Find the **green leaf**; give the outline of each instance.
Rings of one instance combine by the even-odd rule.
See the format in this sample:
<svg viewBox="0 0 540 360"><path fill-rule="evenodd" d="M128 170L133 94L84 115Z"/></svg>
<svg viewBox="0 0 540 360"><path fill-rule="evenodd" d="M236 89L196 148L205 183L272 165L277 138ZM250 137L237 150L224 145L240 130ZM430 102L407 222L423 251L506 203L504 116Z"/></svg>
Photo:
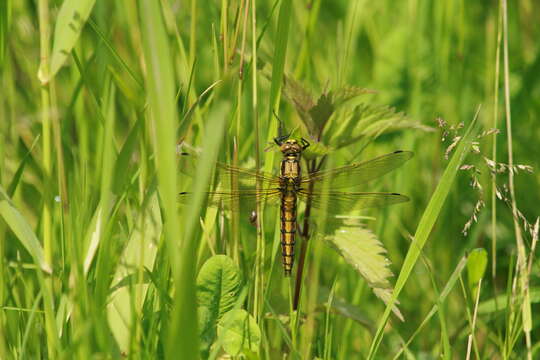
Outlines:
<svg viewBox="0 0 540 360"><path fill-rule="evenodd" d="M292 15L292 1L283 1L280 5L280 9L278 19L276 39L274 43L275 47L273 59L270 94L270 106L268 116L269 120L272 116L272 112L277 104L278 104L284 71L288 41L288 37Z"/></svg>
<svg viewBox="0 0 540 360"><path fill-rule="evenodd" d="M218 339L223 348L229 355L234 356L238 355L242 352L253 352L258 353L261 340L261 332L254 318L249 313L242 309L235 309L225 314L218 324Z"/></svg>
<svg viewBox="0 0 540 360"><path fill-rule="evenodd" d="M484 275L486 269L487 263L487 254L486 250L482 248L478 248L471 251L468 257L467 266L468 277L471 288L477 284Z"/></svg>
<svg viewBox="0 0 540 360"><path fill-rule="evenodd" d="M333 102L336 108L348 101L356 98L363 95L367 94L374 93L374 91L364 88L353 86L345 86L330 93Z"/></svg>
<svg viewBox="0 0 540 360"><path fill-rule="evenodd" d="M9 186L8 185L7 194L10 198L14 195L18 185L20 181L26 165L31 158L31 154L35 146L38 142L41 136L37 136L33 142L30 148L24 156L17 169Z"/></svg>
<svg viewBox="0 0 540 360"><path fill-rule="evenodd" d="M34 261L41 269L47 273L52 273L52 270L49 264L45 261L43 249L37 237L24 217L14 205L4 190L0 185L0 215L30 254L34 260Z"/></svg>
<svg viewBox="0 0 540 360"><path fill-rule="evenodd" d="M42 83L47 83L58 71L64 63L74 47L87 20L95 3L95 0L65 0L62 5L58 13L56 26L55 27L53 48L51 56L51 60L50 69L43 69L40 65L39 78Z"/></svg>
<svg viewBox="0 0 540 360"><path fill-rule="evenodd" d="M209 308L211 312L215 313L219 319L234 306L235 301L237 300L240 288L240 273L238 268L230 257L223 255L216 255L207 260L201 269L197 279L197 298L199 306L205 306Z"/></svg>
<svg viewBox="0 0 540 360"><path fill-rule="evenodd" d="M5 0L0 2L0 72L4 66L7 44L9 25L9 20L11 13L11 1Z"/></svg>
<svg viewBox="0 0 540 360"><path fill-rule="evenodd" d="M227 312L232 309L239 296L240 284L240 275L238 267L234 264L233 260L227 256L223 255L216 255L207 260L201 269L197 279L197 299L199 307L200 325L201 344L200 349L203 357L209 350L216 336L216 327L217 323L223 316Z"/></svg>
<svg viewBox="0 0 540 360"><path fill-rule="evenodd" d="M316 128L317 134L311 134L314 135L318 135L323 131L324 127L333 113L335 108L331 98L328 94L323 94L319 98L315 106L308 111L310 115Z"/></svg>
<svg viewBox="0 0 540 360"><path fill-rule="evenodd" d="M325 238L356 271L365 279L376 295L387 305L391 299L392 287L388 279L393 275L388 266L390 262L385 255L386 251L382 244L370 230L357 226L343 226L336 229L334 233L325 237ZM403 316L395 305L392 309L395 315L403 321Z"/></svg>
<svg viewBox="0 0 540 360"><path fill-rule="evenodd" d="M315 106L314 100L312 96L308 90L303 87L300 83L289 77L284 76L283 81L283 93L286 99L294 105L297 111L301 116L304 115L304 116L308 114L309 110Z"/></svg>

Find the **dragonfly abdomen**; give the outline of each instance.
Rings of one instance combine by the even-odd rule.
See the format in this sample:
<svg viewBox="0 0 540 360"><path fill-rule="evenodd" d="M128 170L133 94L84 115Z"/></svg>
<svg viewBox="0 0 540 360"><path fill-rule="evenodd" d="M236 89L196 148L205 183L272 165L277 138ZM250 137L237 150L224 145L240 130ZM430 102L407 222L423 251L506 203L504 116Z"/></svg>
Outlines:
<svg viewBox="0 0 540 360"><path fill-rule="evenodd" d="M285 275L286 276L290 276L293 265L296 227L296 207L297 199L295 191L285 191L282 197L281 206L281 239L282 257Z"/></svg>

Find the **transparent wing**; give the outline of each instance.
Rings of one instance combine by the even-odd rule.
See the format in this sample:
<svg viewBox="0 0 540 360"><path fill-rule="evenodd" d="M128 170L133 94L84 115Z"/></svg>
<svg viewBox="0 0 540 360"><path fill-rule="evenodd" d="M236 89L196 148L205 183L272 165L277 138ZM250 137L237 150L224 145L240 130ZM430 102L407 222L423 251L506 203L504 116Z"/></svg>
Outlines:
<svg viewBox="0 0 540 360"><path fill-rule="evenodd" d="M337 191L319 192L308 192L300 189L299 194L299 198L307 203L309 202L313 208L319 209L325 207L329 213L338 214L344 211L348 212L359 209L383 207L389 205L401 203L409 201L408 197L404 195L396 193L372 192L341 192Z"/></svg>
<svg viewBox="0 0 540 360"><path fill-rule="evenodd" d="M217 186L215 191L206 192L209 205L222 206L234 210L247 207L254 208L257 201L264 201L273 204L279 203L279 178L271 174L260 172L254 170L241 168L222 163L216 162L216 171L213 183ZM180 157L179 168L182 173L191 177L192 181L196 181L196 169L199 156L194 154L182 153ZM186 192L181 192L178 197L179 202L188 204L194 193Z"/></svg>
<svg viewBox="0 0 540 360"><path fill-rule="evenodd" d="M257 186L257 182L259 182L260 189L264 189L275 188L279 186L279 178L274 175L251 169L246 169L229 165L224 163L216 162L216 166L215 183L220 185L224 190L247 191L251 191L255 190ZM197 163L199 158L197 155L182 153L178 165L181 172L191 177L195 177L196 173Z"/></svg>
<svg viewBox="0 0 540 360"><path fill-rule="evenodd" d="M333 169L316 172L305 177L302 181L302 187L307 189L311 185L314 192L320 191L321 186L324 180L328 179L329 183L329 188L334 189L345 188L363 184L378 178L402 165L413 156L413 152L403 151L398 151L363 162L357 163Z"/></svg>
<svg viewBox="0 0 540 360"><path fill-rule="evenodd" d="M254 190L230 191L214 191L206 192L205 194L208 198L208 204L211 206L217 206L224 207L231 210L239 210L247 208L250 209L255 209L256 202L265 202L272 205L278 205L280 198L280 189ZM194 194L190 192L181 192L178 196L179 203L188 204L190 201Z"/></svg>

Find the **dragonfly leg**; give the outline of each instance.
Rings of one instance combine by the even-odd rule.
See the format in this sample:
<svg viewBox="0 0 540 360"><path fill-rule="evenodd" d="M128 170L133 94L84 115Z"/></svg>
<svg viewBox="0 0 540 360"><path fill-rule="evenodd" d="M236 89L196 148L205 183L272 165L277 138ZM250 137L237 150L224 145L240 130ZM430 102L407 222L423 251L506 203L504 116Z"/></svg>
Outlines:
<svg viewBox="0 0 540 360"><path fill-rule="evenodd" d="M301 139L302 150L304 150L310 146L310 144L306 139L302 138Z"/></svg>
<svg viewBox="0 0 540 360"><path fill-rule="evenodd" d="M274 138L274 142L279 146L281 146L285 140L289 138L290 136L290 134L284 134L286 135L281 135L277 137Z"/></svg>

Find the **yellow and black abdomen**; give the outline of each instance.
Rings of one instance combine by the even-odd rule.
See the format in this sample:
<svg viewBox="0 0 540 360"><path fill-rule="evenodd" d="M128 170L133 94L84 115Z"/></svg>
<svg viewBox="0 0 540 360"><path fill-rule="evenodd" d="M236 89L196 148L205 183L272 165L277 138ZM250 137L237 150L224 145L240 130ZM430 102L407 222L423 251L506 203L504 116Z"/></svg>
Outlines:
<svg viewBox="0 0 540 360"><path fill-rule="evenodd" d="M296 208L297 198L295 192L286 190L282 196L281 207L281 241L282 257L285 274L286 276L290 276L293 265L294 259L295 234L296 232Z"/></svg>
<svg viewBox="0 0 540 360"><path fill-rule="evenodd" d="M281 241L282 257L285 276L290 276L292 270L294 259L294 251L297 222L296 218L297 214L297 198L296 191L299 183L300 175L300 168L298 158L294 157L283 159L281 166L281 185L282 193L280 213L281 221Z"/></svg>

